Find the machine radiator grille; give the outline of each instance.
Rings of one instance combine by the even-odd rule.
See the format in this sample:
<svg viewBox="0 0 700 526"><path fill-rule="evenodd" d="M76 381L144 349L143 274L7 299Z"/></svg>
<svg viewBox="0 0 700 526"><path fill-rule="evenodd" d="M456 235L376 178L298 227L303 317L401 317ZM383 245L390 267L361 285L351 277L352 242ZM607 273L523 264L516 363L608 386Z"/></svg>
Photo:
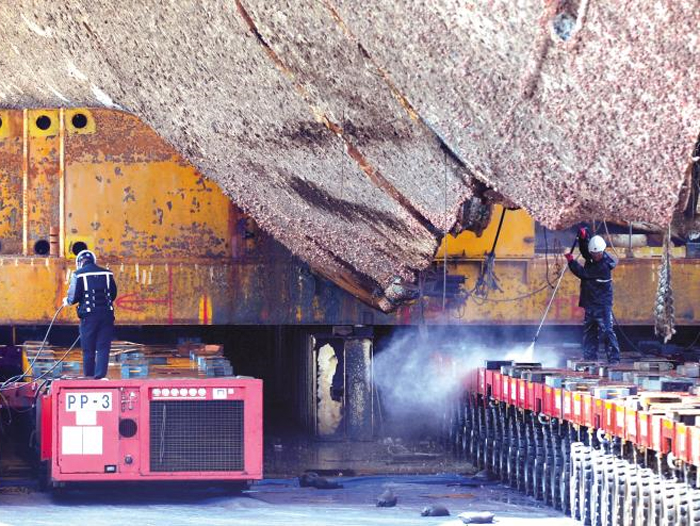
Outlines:
<svg viewBox="0 0 700 526"><path fill-rule="evenodd" d="M175 400L171 401L150 401L150 471L155 472L214 471L242 471L244 467L244 403L240 400L220 400L208 401Z"/></svg>

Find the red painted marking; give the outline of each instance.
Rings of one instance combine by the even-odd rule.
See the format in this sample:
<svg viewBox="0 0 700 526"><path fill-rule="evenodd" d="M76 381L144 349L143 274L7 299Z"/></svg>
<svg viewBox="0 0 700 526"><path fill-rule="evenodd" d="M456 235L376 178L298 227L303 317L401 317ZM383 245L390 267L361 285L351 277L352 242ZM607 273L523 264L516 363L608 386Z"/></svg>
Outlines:
<svg viewBox="0 0 700 526"><path fill-rule="evenodd" d="M554 307L554 314L553 318L558 320L562 318L561 307L562 309L562 301L565 305L569 301L563 298L555 298L554 303L553 301Z"/></svg>
<svg viewBox="0 0 700 526"><path fill-rule="evenodd" d="M168 305L169 307L168 322L171 326L173 323L173 281L172 266L168 266Z"/></svg>
<svg viewBox="0 0 700 526"><path fill-rule="evenodd" d="M584 316L584 309L578 306L579 300L579 296L570 296L571 312L571 317L576 320L583 320Z"/></svg>
<svg viewBox="0 0 700 526"><path fill-rule="evenodd" d="M208 299L207 295L203 295L203 324L206 325L208 324Z"/></svg>
<svg viewBox="0 0 700 526"><path fill-rule="evenodd" d="M411 320L411 310L409 306L402 306L399 310L399 317L404 324L410 324Z"/></svg>
<svg viewBox="0 0 700 526"><path fill-rule="evenodd" d="M143 312L144 309L143 304L167 304L168 298L164 299L144 298L136 293L121 295L115 301L115 305L119 308L134 312Z"/></svg>

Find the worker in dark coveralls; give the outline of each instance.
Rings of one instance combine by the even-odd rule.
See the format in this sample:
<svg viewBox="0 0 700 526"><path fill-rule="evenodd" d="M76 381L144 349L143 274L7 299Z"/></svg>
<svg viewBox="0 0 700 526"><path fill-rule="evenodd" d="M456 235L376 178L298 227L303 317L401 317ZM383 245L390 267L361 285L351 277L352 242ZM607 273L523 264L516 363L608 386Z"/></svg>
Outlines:
<svg viewBox="0 0 700 526"><path fill-rule="evenodd" d="M78 304L77 311L80 321L80 337L83 354L83 376L101 379L107 375L108 365L115 320L113 303L117 296L117 286L112 272L96 265L96 255L88 250L83 250L76 257L76 271L72 274L67 297L63 301L64 306Z"/></svg>
<svg viewBox="0 0 700 526"><path fill-rule="evenodd" d="M585 260L585 264L581 266L570 253L565 254L569 268L581 281L579 306L585 309L583 332L583 360L597 360L598 340L602 338L605 348L608 362L614 364L619 362L619 344L613 326L613 287L611 271L616 267L617 263L610 255L605 252L606 244L603 238L598 235L591 237L587 229L581 228L578 234L578 241L581 254Z"/></svg>

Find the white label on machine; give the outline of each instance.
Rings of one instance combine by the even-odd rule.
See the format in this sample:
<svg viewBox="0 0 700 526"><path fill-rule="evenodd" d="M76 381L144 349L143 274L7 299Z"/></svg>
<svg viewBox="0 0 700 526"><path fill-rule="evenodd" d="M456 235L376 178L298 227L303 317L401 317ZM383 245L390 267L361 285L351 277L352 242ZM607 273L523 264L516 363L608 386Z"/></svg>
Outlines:
<svg viewBox="0 0 700 526"><path fill-rule="evenodd" d="M103 451L103 428L100 426L62 426L62 432L61 453L64 455L101 455Z"/></svg>
<svg viewBox="0 0 700 526"><path fill-rule="evenodd" d="M68 426L64 426L62 429L62 445L61 450L63 455L81 455L83 451L83 436L82 427Z"/></svg>
<svg viewBox="0 0 700 526"><path fill-rule="evenodd" d="M76 411L76 426L92 426L96 425L97 421L97 411L92 411L85 410L83 411Z"/></svg>
<svg viewBox="0 0 700 526"><path fill-rule="evenodd" d="M227 397L227 392L226 388L214 388L213 391L213 398L216 399L226 399Z"/></svg>
<svg viewBox="0 0 700 526"><path fill-rule="evenodd" d="M90 426L86 427L83 427L83 455L101 455L103 452L103 428L100 426Z"/></svg>
<svg viewBox="0 0 700 526"><path fill-rule="evenodd" d="M71 392L66 394L66 411L72 412L91 411L112 411L112 392L89 392L85 393Z"/></svg>

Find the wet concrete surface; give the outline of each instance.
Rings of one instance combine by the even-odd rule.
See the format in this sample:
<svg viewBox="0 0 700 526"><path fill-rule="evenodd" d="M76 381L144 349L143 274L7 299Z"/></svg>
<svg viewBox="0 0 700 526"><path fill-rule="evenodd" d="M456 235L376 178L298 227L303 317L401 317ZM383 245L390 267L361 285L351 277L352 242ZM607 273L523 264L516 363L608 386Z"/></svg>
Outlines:
<svg viewBox="0 0 700 526"><path fill-rule="evenodd" d="M243 491L231 484L155 483L115 483L74 485L48 493L40 491L29 467L18 458L12 463L5 457L0 478L0 526L56 525L115 526L124 524L143 525L332 525L336 526L409 525L416 524L458 526L457 514L467 511L489 511L496 514L499 525L572 525L576 522L534 500L495 482L476 475L473 466L454 457L443 443L429 439L410 441L387 437L369 442L322 441L300 435L270 433L265 440L265 478ZM299 476L312 471L342 485L340 489L319 489L299 486ZM398 506L391 508L376 508L376 498L388 488L398 497ZM451 513L451 517L421 517L423 507L443 504Z"/></svg>
<svg viewBox="0 0 700 526"><path fill-rule="evenodd" d="M264 464L264 473L270 477L285 477L296 476L307 471L314 471L321 474L340 476L388 474L414 474L455 473L470 474L474 472L473 467L467 462L457 459L445 449L444 445L435 440L407 441L389 437L373 441L363 442L313 440L304 436L291 437L288 435L281 439L267 437L265 445Z"/></svg>
<svg viewBox="0 0 700 526"><path fill-rule="evenodd" d="M451 526L462 524L456 514L467 511L489 511L494 513L500 526L536 524L568 526L578 523L532 499L501 485L486 481L484 486L459 485L472 483L473 479L450 475L415 476L391 475L332 479L344 485L341 489L325 490L299 487L297 479L268 479L252 485L249 490L238 492L219 486L200 487L186 486L173 487L130 484L71 489L52 494L39 492L28 486L0 486L0 525L33 525L76 524L113 526L122 524L155 525L287 525L291 524L348 526L369 525L410 525L417 524ZM392 508L376 508L376 497L388 487L398 496L398 504ZM451 517L420 517L423 507L442 503L451 513Z"/></svg>

